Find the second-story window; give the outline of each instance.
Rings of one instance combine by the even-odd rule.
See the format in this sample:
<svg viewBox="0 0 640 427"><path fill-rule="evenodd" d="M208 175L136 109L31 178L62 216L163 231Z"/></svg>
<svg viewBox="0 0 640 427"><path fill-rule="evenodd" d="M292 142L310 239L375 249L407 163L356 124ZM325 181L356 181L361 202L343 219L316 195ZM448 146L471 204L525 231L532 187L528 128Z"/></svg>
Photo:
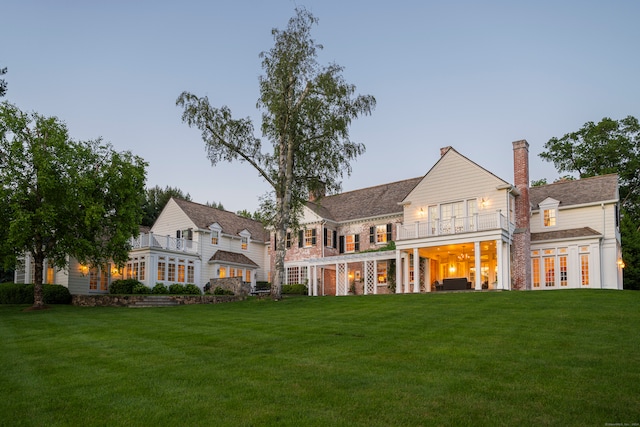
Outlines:
<svg viewBox="0 0 640 427"><path fill-rule="evenodd" d="M370 227L370 243L380 244L384 244L392 240L392 224L387 224L383 225L379 225Z"/></svg>
<svg viewBox="0 0 640 427"><path fill-rule="evenodd" d="M214 245L218 245L219 243L219 231L217 230L212 230L211 233L211 244Z"/></svg>
<svg viewBox="0 0 640 427"><path fill-rule="evenodd" d="M316 243L316 229L306 229L299 231L299 236L298 247L313 247Z"/></svg>
<svg viewBox="0 0 640 427"><path fill-rule="evenodd" d="M554 208L543 209L543 225L546 227L552 227L556 225L557 214L557 210Z"/></svg>
<svg viewBox="0 0 640 427"><path fill-rule="evenodd" d="M241 239L241 249L244 250L248 250L249 238L245 236L242 236Z"/></svg>

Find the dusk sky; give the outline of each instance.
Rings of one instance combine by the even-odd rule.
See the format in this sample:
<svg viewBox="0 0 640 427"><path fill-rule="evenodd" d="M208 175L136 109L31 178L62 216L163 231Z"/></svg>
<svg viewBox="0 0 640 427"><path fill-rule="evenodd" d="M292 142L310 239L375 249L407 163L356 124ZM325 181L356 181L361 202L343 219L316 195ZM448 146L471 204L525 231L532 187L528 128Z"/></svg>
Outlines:
<svg viewBox="0 0 640 427"><path fill-rule="evenodd" d="M513 182L512 141L526 139L530 145L530 179L554 180L559 176L552 164L538 158L547 140L578 130L585 122L631 115L640 118L640 1L394 1L305 0L231 1L59 1L5 0L0 8L0 68L7 67L8 92L4 99L24 110L57 117L67 123L72 139L85 140L101 137L118 151L129 150L148 161L147 186L173 186L189 193L195 202L221 202L227 210L255 210L268 187L248 163L210 165L198 130L183 124L176 99L182 91L208 96L212 106L228 105L236 118L251 116L259 133L258 78L262 73L259 53L273 47L272 28L284 29L296 6L305 7L319 19L312 36L325 47L318 58L321 65L334 62L345 67L344 78L357 87L357 93L376 96L377 107L371 116L356 119L351 129L352 140L365 144L367 151L354 162L352 175L342 181L346 191L424 175L439 158L440 147L453 146L456 150L508 182Z"/></svg>

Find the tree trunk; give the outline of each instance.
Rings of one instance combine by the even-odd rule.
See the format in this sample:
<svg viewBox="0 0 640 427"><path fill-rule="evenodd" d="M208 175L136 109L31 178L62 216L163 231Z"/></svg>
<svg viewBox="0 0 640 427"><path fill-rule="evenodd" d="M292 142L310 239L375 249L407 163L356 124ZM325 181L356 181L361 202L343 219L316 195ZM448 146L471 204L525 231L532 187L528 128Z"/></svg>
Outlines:
<svg viewBox="0 0 640 427"><path fill-rule="evenodd" d="M43 308L45 305L44 301L43 288L43 278L44 256L41 254L33 254L34 262L34 303L33 308L36 309Z"/></svg>

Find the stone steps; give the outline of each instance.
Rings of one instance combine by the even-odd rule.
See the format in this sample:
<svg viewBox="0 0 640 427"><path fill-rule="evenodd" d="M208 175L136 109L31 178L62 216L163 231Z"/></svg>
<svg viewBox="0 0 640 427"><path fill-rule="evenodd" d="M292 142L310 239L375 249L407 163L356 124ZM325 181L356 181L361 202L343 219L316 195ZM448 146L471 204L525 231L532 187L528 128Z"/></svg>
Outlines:
<svg viewBox="0 0 640 427"><path fill-rule="evenodd" d="M136 301L129 305L129 308L159 307L168 307L180 305L177 301L168 296L155 295L153 296L145 296L143 300Z"/></svg>

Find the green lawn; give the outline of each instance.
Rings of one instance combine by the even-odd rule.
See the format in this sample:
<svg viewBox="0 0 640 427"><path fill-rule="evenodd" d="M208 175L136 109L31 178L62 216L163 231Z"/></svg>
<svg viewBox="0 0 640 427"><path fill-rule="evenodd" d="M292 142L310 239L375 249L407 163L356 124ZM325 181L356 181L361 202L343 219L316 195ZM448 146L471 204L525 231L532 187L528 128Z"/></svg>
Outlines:
<svg viewBox="0 0 640 427"><path fill-rule="evenodd" d="M23 312L24 306L0 306L0 425L133 425L205 425L254 426L267 425L362 426L475 425L595 425L640 423L640 291L559 291L295 298L275 302L255 299L237 303L143 309L55 306L49 311Z"/></svg>

